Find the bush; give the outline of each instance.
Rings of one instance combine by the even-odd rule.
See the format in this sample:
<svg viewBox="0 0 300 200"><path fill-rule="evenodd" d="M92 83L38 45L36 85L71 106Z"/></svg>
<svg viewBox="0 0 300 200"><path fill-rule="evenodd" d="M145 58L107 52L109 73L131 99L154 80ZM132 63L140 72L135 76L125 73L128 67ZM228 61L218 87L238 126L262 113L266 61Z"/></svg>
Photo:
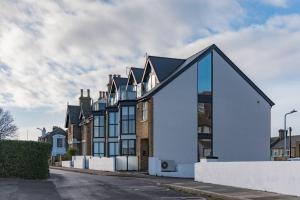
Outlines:
<svg viewBox="0 0 300 200"><path fill-rule="evenodd" d="M22 141L4 140L0 140L0 177L16 177L28 179L44 179L48 177L49 173L49 168L48 161L50 154L51 148L51 144L31 141Z"/></svg>
<svg viewBox="0 0 300 200"><path fill-rule="evenodd" d="M69 148L67 152L67 160L71 160L73 155L74 157L76 153L76 149L72 148Z"/></svg>

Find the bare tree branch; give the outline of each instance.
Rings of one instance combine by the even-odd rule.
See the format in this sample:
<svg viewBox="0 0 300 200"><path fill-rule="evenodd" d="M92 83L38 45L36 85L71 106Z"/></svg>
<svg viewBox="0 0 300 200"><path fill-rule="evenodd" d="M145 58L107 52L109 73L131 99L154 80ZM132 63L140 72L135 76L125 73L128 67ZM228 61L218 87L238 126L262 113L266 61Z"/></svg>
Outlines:
<svg viewBox="0 0 300 200"><path fill-rule="evenodd" d="M0 140L3 139L7 139L5 138L16 136L16 132L18 128L17 127L14 123L14 120L11 114L7 111L4 111L0 106Z"/></svg>

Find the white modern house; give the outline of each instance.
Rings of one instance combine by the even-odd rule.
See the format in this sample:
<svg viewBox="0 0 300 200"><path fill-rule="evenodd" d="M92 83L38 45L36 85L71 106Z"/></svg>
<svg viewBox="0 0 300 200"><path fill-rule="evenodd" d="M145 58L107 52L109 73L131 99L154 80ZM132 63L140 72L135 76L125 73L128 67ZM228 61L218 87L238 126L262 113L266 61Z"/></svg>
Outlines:
<svg viewBox="0 0 300 200"><path fill-rule="evenodd" d="M152 98L153 104L153 154L150 158L149 168L149 172L155 175L193 176L193 167L194 163L199 162L201 158L213 158L219 161L266 161L270 159L270 141L271 109L274 104L223 52L215 45L211 46L184 60L166 79L159 83L143 97L143 99ZM174 173L163 172L161 164L164 161L173 166Z"/></svg>

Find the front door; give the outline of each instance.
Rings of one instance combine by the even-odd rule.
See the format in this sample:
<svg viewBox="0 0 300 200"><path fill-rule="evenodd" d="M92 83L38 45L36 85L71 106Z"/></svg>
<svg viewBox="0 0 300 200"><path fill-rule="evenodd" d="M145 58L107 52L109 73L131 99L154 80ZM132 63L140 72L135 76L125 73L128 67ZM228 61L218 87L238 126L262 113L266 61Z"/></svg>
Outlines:
<svg viewBox="0 0 300 200"><path fill-rule="evenodd" d="M140 151L141 158L140 163L140 170L142 171L146 171L148 170L148 166L149 150L149 140L147 139L141 139L140 148L141 153Z"/></svg>

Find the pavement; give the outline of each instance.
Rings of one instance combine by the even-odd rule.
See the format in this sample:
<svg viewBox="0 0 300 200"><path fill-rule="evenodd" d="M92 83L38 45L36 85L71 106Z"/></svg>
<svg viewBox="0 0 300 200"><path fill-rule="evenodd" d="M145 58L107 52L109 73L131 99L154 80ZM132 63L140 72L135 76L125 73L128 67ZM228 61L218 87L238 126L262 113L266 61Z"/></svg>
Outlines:
<svg viewBox="0 0 300 200"><path fill-rule="evenodd" d="M246 189L234 187L212 184L206 183L196 182L191 179L171 178L151 176L145 173L133 172L106 172L102 171L85 169L63 168L57 168L60 169L74 171L82 173L89 173L93 174L109 176L128 177L133 177L147 179L147 181L169 188L176 191L183 192L187 194L191 194L196 195L210 199L228 199L232 200L236 199L251 200L280 200L278 199L287 200L300 200L300 197L291 196L268 192Z"/></svg>
<svg viewBox="0 0 300 200"><path fill-rule="evenodd" d="M237 188L212 184L195 182L191 179L171 178L150 176L145 173L129 172L106 172L93 170L62 168L50 168L50 178L46 180L0 179L0 200L62 200L66 200L123 199L137 200L144 199L179 199L183 200L192 199L204 200L219 199L233 199L275 200L279 199L288 200L300 200L300 197L295 197L260 191Z"/></svg>

